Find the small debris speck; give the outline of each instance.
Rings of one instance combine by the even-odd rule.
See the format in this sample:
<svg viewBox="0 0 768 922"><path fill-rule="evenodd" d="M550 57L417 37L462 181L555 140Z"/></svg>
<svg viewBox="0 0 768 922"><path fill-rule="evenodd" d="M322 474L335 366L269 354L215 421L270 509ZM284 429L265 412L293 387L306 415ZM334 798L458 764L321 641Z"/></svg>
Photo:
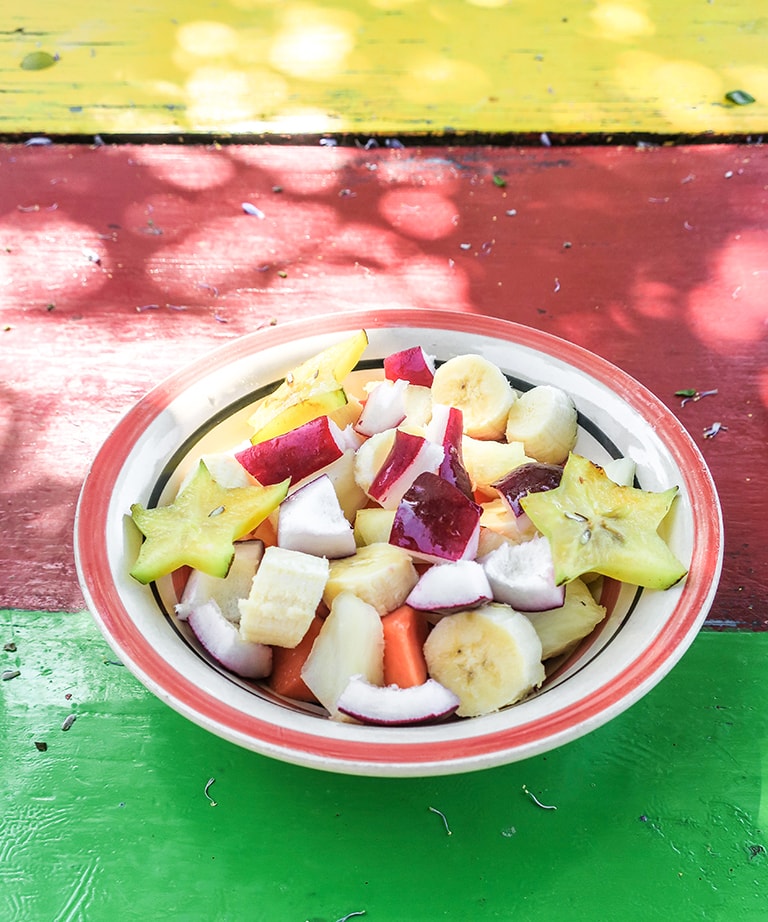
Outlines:
<svg viewBox="0 0 768 922"><path fill-rule="evenodd" d="M742 106L752 104L757 100L749 93L743 90L738 89L729 92L725 94L725 99L735 105Z"/></svg>
<svg viewBox="0 0 768 922"><path fill-rule="evenodd" d="M253 204L249 202L243 202L241 206L243 211L247 214L263 220L266 216L264 212Z"/></svg>
<svg viewBox="0 0 768 922"><path fill-rule="evenodd" d="M718 421L713 423L708 427L704 427L703 434L704 438L710 439L715 437L720 431L727 431L728 427Z"/></svg>
<svg viewBox="0 0 768 922"><path fill-rule="evenodd" d="M2 672L0 678L4 681L8 681L13 679L21 675L20 670L16 669L10 669Z"/></svg>
<svg viewBox="0 0 768 922"><path fill-rule="evenodd" d="M34 744L37 750L41 752L47 751L48 747L47 743L43 741L35 741Z"/></svg>
<svg viewBox="0 0 768 922"><path fill-rule="evenodd" d="M3 648L4 652L16 652L17 648L15 642L5 642Z"/></svg>
<svg viewBox="0 0 768 922"><path fill-rule="evenodd" d="M77 719L75 714L69 714L63 722L61 726L61 730L65 732L69 730Z"/></svg>

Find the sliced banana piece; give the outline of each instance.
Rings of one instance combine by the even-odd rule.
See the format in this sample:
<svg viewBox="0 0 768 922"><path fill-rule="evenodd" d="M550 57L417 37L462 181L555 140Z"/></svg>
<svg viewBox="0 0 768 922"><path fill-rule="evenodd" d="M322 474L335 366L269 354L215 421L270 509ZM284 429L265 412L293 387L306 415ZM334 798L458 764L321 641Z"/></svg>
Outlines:
<svg viewBox="0 0 768 922"><path fill-rule="evenodd" d="M577 437L577 411L570 396L563 390L551 385L541 385L523 393L511 408L506 425L506 438L508 442L519 441L524 444L526 455L544 463L562 463L575 446Z"/></svg>
<svg viewBox="0 0 768 922"><path fill-rule="evenodd" d="M477 439L498 439L503 437L508 415L518 395L499 368L487 359L476 354L463 354L450 359L436 369L432 385L432 403L453 406L463 411L464 434Z"/></svg>
<svg viewBox="0 0 768 922"><path fill-rule="evenodd" d="M253 579L248 597L238 601L240 616L240 633L244 640L292 648L297 646L307 631L322 597L329 571L328 559L271 545L266 549Z"/></svg>
<svg viewBox="0 0 768 922"><path fill-rule="evenodd" d="M490 603L477 609L459 612L442 618L432 630L424 646L429 675L457 695L461 702L456 714L467 717L487 714L520 700L544 680L545 674L542 662L542 645L536 630L526 616L503 604Z"/></svg>

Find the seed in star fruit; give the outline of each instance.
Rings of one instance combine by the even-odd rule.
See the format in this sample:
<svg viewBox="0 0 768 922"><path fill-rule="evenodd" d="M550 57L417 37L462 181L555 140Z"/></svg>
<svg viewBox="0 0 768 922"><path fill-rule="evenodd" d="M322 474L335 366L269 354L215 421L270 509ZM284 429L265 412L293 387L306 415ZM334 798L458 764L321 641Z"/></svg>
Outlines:
<svg viewBox="0 0 768 922"><path fill-rule="evenodd" d="M557 584L565 583L587 572L594 572L634 585L655 589L667 589L681 580L688 572L657 531L669 511L678 492L678 487L674 486L662 492L654 492L615 484L600 466L581 456L572 453L565 464L559 486L548 491L530 493L519 500L523 509L538 530L550 540Z"/></svg>

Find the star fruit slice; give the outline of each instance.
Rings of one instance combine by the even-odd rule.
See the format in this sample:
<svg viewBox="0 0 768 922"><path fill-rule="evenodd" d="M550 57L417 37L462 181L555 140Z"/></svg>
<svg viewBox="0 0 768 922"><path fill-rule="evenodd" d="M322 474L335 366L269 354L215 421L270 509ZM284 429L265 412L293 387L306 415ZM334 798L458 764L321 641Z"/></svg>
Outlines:
<svg viewBox="0 0 768 922"><path fill-rule="evenodd" d="M255 444L288 432L307 422L331 412L347 403L347 397L343 385L344 378L354 369L368 344L368 336L364 329L327 348L293 369L275 391L267 396L259 404L247 421L254 431L250 441Z"/></svg>
<svg viewBox="0 0 768 922"><path fill-rule="evenodd" d="M215 577L226 577L234 556L234 541L246 535L260 524L285 498L290 480L271 486L257 485L225 489L213 479L205 463L201 461L195 474L170 505L148 509L138 503L131 505L131 517L145 538L130 574L141 583L148 583L185 565Z"/></svg>
<svg viewBox="0 0 768 922"><path fill-rule="evenodd" d="M657 589L669 588L684 577L687 571L657 531L668 512L678 491L677 485L663 492L653 492L613 483L600 466L581 456L571 453L564 468L560 484L557 488L544 492L531 493L521 499L521 505L537 529L550 540L555 568L555 580L559 586L587 572L595 572L630 584Z"/></svg>

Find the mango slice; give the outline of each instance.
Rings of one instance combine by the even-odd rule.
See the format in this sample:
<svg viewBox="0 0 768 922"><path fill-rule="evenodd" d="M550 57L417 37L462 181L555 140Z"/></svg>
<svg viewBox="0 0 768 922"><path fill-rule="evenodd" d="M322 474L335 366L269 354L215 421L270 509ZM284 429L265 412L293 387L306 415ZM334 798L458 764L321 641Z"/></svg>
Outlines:
<svg viewBox="0 0 768 922"><path fill-rule="evenodd" d="M563 584L590 571L635 585L657 589L669 588L684 577L687 571L657 531L670 508L678 491L676 486L659 493L614 484L600 466L581 456L571 453L565 466L560 484L556 489L530 494L522 498L521 505L537 529L550 540L554 562L556 583Z"/></svg>
<svg viewBox="0 0 768 922"><path fill-rule="evenodd" d="M247 421L254 431L250 441L255 444L285 433L320 416L331 413L347 404L347 397L343 387L344 378L354 369L368 344L368 337L365 330L360 330L352 336L322 351L293 369L275 391L260 402Z"/></svg>
<svg viewBox="0 0 768 922"><path fill-rule="evenodd" d="M170 505L148 509L138 503L131 505L131 517L145 538L130 574L140 582L146 584L186 564L217 578L226 576L234 556L234 541L251 532L273 511L286 496L290 480L266 487L258 485L225 489L215 481L202 460L195 474Z"/></svg>

